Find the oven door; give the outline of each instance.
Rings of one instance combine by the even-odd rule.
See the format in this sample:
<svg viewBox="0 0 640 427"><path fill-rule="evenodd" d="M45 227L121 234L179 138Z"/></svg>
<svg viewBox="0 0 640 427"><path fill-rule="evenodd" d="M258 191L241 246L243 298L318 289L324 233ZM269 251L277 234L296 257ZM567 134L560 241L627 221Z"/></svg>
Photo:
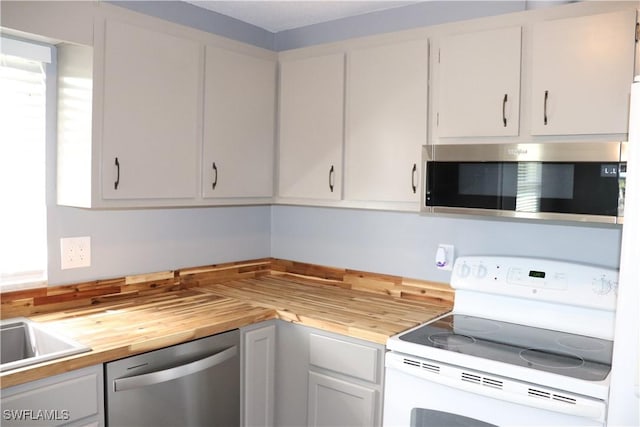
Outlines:
<svg viewBox="0 0 640 427"><path fill-rule="evenodd" d="M564 219L613 223L620 222L623 212L626 166L622 159L624 143L569 143L450 145L426 146L423 151L425 169L425 185L422 212L459 213L543 219Z"/></svg>
<svg viewBox="0 0 640 427"><path fill-rule="evenodd" d="M471 426L487 427L492 426L603 426L606 407L603 401L554 390L454 366L388 351L385 362L384 426L409 426L413 427L442 426L454 427Z"/></svg>

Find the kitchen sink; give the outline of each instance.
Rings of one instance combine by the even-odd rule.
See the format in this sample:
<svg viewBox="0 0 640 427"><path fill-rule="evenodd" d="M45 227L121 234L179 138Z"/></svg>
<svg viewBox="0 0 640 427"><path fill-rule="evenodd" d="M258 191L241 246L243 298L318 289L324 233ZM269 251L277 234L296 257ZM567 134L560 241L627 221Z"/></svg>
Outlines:
<svg viewBox="0 0 640 427"><path fill-rule="evenodd" d="M49 330L44 326L26 318L14 318L0 321L0 350L1 356L0 371L6 371L83 352L90 351L89 347L67 338Z"/></svg>

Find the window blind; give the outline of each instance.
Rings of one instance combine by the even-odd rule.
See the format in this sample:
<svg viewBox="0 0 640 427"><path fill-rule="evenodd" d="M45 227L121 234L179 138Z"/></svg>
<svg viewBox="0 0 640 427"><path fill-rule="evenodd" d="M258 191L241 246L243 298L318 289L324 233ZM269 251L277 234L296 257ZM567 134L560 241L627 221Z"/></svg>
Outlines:
<svg viewBox="0 0 640 427"><path fill-rule="evenodd" d="M45 115L46 97L45 74L42 62L7 54L4 48L0 54L0 198L2 202L0 210L0 286L40 283L46 282L47 258L45 160L46 149L45 142Z"/></svg>

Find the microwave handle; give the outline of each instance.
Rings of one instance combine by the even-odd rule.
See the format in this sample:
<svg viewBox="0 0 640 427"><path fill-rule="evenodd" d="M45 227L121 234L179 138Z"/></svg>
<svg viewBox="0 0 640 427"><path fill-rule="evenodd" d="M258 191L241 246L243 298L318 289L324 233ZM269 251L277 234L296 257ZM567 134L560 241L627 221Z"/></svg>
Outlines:
<svg viewBox="0 0 640 427"><path fill-rule="evenodd" d="M426 207L430 206L429 200L431 196L432 188L432 184L430 181L430 165L434 158L434 146L431 144L427 144L422 147L422 176L423 174L422 182L425 185L422 189L421 199L422 209Z"/></svg>
<svg viewBox="0 0 640 427"><path fill-rule="evenodd" d="M429 174L430 166L429 168L430 162L425 160L424 165L424 181L425 185L424 192L425 199L424 204L426 206L430 205L429 204L427 199L430 198L432 190L432 184L429 178L430 178L430 172Z"/></svg>

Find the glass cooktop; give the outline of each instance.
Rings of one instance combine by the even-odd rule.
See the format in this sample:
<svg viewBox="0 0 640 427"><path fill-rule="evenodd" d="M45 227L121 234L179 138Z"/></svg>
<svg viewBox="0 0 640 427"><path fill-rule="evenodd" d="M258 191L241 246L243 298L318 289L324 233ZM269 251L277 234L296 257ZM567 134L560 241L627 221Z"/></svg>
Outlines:
<svg viewBox="0 0 640 427"><path fill-rule="evenodd" d="M400 336L399 340L515 365L591 381L600 381L606 378L611 368L613 342L607 340L475 317L457 314L451 314Z"/></svg>

